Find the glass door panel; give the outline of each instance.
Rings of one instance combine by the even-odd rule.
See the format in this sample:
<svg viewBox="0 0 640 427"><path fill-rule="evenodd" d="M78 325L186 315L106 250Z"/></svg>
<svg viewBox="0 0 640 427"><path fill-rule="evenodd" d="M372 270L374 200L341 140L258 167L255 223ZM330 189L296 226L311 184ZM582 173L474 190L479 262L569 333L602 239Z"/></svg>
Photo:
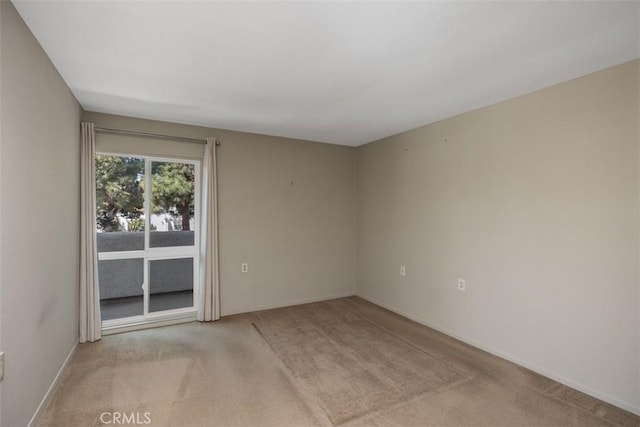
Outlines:
<svg viewBox="0 0 640 427"><path fill-rule="evenodd" d="M143 251L145 247L144 219L144 194L143 179L145 172L145 162L144 158L110 155L97 155L95 163L96 173L96 236L97 250L99 254L98 273L102 321L144 315L143 294L143 276L144 259L128 256L123 252ZM122 253L122 259L105 258L101 255L108 253Z"/></svg>
<svg viewBox="0 0 640 427"><path fill-rule="evenodd" d="M101 316L103 329L134 326L163 319L193 315L195 311L194 287L198 282L199 249L198 242L199 166L197 161L125 156L99 153L96 157L96 223Z"/></svg>
<svg viewBox="0 0 640 427"><path fill-rule="evenodd" d="M155 312L183 308L188 308L194 306L193 292L194 288L194 258L179 258L171 259L153 260L149 261L149 312Z"/></svg>
<svg viewBox="0 0 640 427"><path fill-rule="evenodd" d="M151 206L149 248L185 246L195 246L194 232L195 228L195 164L164 161L151 161L151 168Z"/></svg>

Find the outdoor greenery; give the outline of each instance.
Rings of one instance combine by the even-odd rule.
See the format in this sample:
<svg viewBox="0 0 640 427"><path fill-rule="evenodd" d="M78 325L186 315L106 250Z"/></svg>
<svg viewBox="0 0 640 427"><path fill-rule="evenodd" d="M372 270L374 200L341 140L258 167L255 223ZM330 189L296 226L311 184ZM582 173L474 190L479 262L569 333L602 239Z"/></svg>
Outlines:
<svg viewBox="0 0 640 427"><path fill-rule="evenodd" d="M143 218L134 218L136 219L131 219L128 224L128 230L132 232L143 232L144 230L145 222ZM153 230L154 229L153 224L151 230Z"/></svg>
<svg viewBox="0 0 640 427"><path fill-rule="evenodd" d="M186 231L190 230L189 220L194 213L194 191L195 173L193 165L181 163L160 163L152 162L152 209L153 213L157 213L168 212L174 215L182 217L182 230Z"/></svg>
<svg viewBox="0 0 640 427"><path fill-rule="evenodd" d="M96 159L96 221L99 230L108 231L119 231L120 227L117 216L119 214L129 219L138 219L143 213L143 205L144 189L141 184L144 173L144 160L139 158L98 155Z"/></svg>
<svg viewBox="0 0 640 427"><path fill-rule="evenodd" d="M144 231L144 221L141 217L144 212L144 159L131 157L123 157L108 155L97 155L96 160L96 222L99 230L106 231L119 231L121 227L118 220L119 216L128 220L130 231ZM190 231L189 219L194 214L194 193L195 173L193 165L167 162L152 162L151 174L152 178L152 213L161 213L165 212L181 219L182 231Z"/></svg>

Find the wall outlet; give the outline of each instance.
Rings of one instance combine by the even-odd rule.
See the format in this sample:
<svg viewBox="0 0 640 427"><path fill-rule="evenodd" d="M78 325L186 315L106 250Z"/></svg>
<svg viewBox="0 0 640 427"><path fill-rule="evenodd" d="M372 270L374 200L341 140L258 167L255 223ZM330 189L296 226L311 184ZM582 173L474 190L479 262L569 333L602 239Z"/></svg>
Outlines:
<svg viewBox="0 0 640 427"><path fill-rule="evenodd" d="M457 284L458 290L461 291L465 291L466 289L466 283L465 279L463 279L459 278Z"/></svg>
<svg viewBox="0 0 640 427"><path fill-rule="evenodd" d="M0 381L3 379L4 375L4 352L0 352Z"/></svg>
<svg viewBox="0 0 640 427"><path fill-rule="evenodd" d="M248 263L242 263L241 266L241 272L244 273L248 273L249 269L249 267Z"/></svg>
<svg viewBox="0 0 640 427"><path fill-rule="evenodd" d="M406 267L401 265L400 268L400 276L405 277L406 275Z"/></svg>

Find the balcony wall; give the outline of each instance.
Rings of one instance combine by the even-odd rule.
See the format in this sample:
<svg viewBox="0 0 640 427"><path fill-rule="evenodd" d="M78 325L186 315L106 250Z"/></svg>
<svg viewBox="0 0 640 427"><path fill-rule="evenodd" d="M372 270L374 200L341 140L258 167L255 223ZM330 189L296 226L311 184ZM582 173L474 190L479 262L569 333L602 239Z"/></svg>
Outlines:
<svg viewBox="0 0 640 427"><path fill-rule="evenodd" d="M142 286L143 280L143 257L119 260L106 260L98 262L98 271L100 291L100 299L106 299L139 296L143 294ZM193 262L191 257L169 260L153 261L150 268L150 293L154 294L188 290L193 290ZM113 252L137 250L144 250L144 232L109 232L111 233L97 233L97 244L98 252ZM194 231L170 231L168 232L150 232L150 242L153 247L186 246L194 245Z"/></svg>

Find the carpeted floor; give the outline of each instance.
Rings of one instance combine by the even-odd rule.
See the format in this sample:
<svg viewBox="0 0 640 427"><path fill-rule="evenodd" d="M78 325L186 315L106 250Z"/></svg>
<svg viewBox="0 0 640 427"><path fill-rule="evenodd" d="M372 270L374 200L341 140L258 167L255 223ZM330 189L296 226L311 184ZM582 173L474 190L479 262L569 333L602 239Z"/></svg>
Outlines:
<svg viewBox="0 0 640 427"><path fill-rule="evenodd" d="M474 426L478 425L537 426L640 425L640 418L357 298L352 297L317 303L227 317L218 322L206 324L194 323L109 336L97 343L81 345L39 422L40 426L91 426L113 424L114 412L136 417L142 425L149 417L151 426L304 426L308 425L391 426Z"/></svg>

